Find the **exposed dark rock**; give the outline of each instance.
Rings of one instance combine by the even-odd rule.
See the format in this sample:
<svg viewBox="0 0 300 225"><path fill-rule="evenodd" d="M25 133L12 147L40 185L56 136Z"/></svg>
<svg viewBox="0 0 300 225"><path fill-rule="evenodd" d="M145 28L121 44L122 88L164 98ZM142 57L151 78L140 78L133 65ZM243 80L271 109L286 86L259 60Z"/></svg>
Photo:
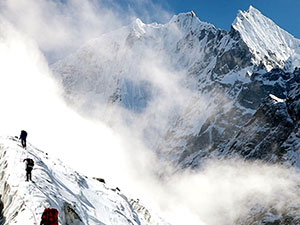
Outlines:
<svg viewBox="0 0 300 225"><path fill-rule="evenodd" d="M272 207L268 209L264 208L261 212L259 212L254 215L248 215L248 217L239 219L235 224L251 225L255 224L266 225L299 225L300 223L300 219L298 215L300 213L298 212L299 208L291 208L288 210L284 210L283 212L279 212L273 208Z"/></svg>
<svg viewBox="0 0 300 225"><path fill-rule="evenodd" d="M232 39L238 41L241 39L241 35L240 34L238 30L237 32L237 30L233 28L233 27L232 25L229 33L229 34Z"/></svg>
<svg viewBox="0 0 300 225"><path fill-rule="evenodd" d="M266 85L262 85L262 81L258 83L259 88L255 87L256 82L247 87L249 91L255 89L258 94L256 99L259 103L259 96L262 96L268 93L273 93L284 100L278 100L268 97L262 101L260 106L250 121L241 128L234 138L230 141L226 147L225 152L240 154L244 159L259 159L271 162L282 162L287 150L291 150L290 146L291 144L295 145L293 138L298 132L299 128L300 108L300 85L296 80L298 75L294 73L287 73L277 69L262 75L263 80L267 78L273 81L277 81L281 80L281 84ZM245 96L252 96L248 93L243 95L246 97L240 97L243 98L250 99Z"/></svg>
<svg viewBox="0 0 300 225"><path fill-rule="evenodd" d="M284 102L280 103L274 103L274 100L269 97L264 101L251 120L241 129L233 140L227 145L228 153L236 153L240 154L243 158L248 159L260 159L268 161L272 161L277 160L282 156L282 152L280 147L294 129L294 124L288 113L286 103Z"/></svg>
<svg viewBox="0 0 300 225"><path fill-rule="evenodd" d="M226 102L215 102L217 108L200 128L199 132L195 135L186 136L186 145L182 146L173 150L170 154L177 160L176 164L183 168L188 167L196 167L201 164L202 160L213 155L225 156L227 153L229 158L231 154L237 154L246 159L257 160L262 160L270 162L282 162L289 160L292 165L297 162L297 158L292 152L296 153L300 139L300 126L299 122L300 116L300 91L299 72L298 68L294 73L288 73L280 69L273 69L272 71L262 74L252 74L251 80L245 83L237 82L230 85L226 85L216 82L206 87L206 92L213 93L217 90L227 96L234 101L230 109L226 109ZM271 94L276 97L270 97Z"/></svg>
<svg viewBox="0 0 300 225"><path fill-rule="evenodd" d="M94 177L93 179L94 179L100 182L105 183L105 180L102 178L98 178Z"/></svg>
<svg viewBox="0 0 300 225"><path fill-rule="evenodd" d="M0 225L4 225L6 220L5 219L4 215L3 217L3 212L4 206L2 200L1 202L1 197L2 197L0 194Z"/></svg>
<svg viewBox="0 0 300 225"><path fill-rule="evenodd" d="M63 207L61 211L62 213L62 224L65 225L84 225L81 219L74 209L74 207L70 205L70 204L66 202Z"/></svg>
<svg viewBox="0 0 300 225"><path fill-rule="evenodd" d="M241 105L247 108L253 109L256 110L261 103L263 99L270 94L272 94L280 98L285 99L285 88L279 85L280 84L271 85L265 84L260 80L256 80L252 82L244 85L238 97L238 100Z"/></svg>
<svg viewBox="0 0 300 225"><path fill-rule="evenodd" d="M227 36L227 31L225 30L217 30L216 37L217 35L217 39L218 43L226 34Z"/></svg>
<svg viewBox="0 0 300 225"><path fill-rule="evenodd" d="M291 118L295 121L299 121L300 119L300 83L294 83L296 84L292 85L291 89L287 97L286 101L288 108L289 114L290 112Z"/></svg>
<svg viewBox="0 0 300 225"><path fill-rule="evenodd" d="M206 37L206 30L203 29L201 32L199 38L198 36L199 41L200 41Z"/></svg>
<svg viewBox="0 0 300 225"><path fill-rule="evenodd" d="M115 192L120 192L121 190L117 187L112 189L111 190Z"/></svg>
<svg viewBox="0 0 300 225"><path fill-rule="evenodd" d="M237 45L233 48L230 49L217 57L217 61L215 66L213 70L213 72L219 75L225 74L229 72L234 69L241 69L251 65L251 58L252 56L246 44L241 40L240 40Z"/></svg>
<svg viewBox="0 0 300 225"><path fill-rule="evenodd" d="M132 198L129 202L132 207L138 214L142 215L143 219L148 222L151 222L151 215L148 209L142 205L139 201L139 199L135 200L133 199Z"/></svg>

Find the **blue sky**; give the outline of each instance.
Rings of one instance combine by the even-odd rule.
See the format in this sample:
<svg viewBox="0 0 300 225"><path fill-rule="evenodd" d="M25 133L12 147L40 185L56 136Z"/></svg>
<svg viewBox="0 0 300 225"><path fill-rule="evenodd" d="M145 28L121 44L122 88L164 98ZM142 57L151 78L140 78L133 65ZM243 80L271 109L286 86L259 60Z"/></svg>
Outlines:
<svg viewBox="0 0 300 225"><path fill-rule="evenodd" d="M263 14L271 19L282 28L290 33L295 37L300 38L300 0L152 0L155 6L159 6L172 14L176 14L193 10L200 19L200 20L214 24L218 28L229 30L231 24L234 20L239 9L243 10L247 10L250 5L251 5L260 10ZM157 15L156 8L146 0L118 0L123 6L128 5L133 8L137 8L137 12L143 21L149 22L149 14L145 19L143 14L146 7L149 11L153 10L153 17L150 18L151 22L167 22L165 21L156 21L159 20L166 20L167 18L162 19ZM137 2L139 2L137 7Z"/></svg>

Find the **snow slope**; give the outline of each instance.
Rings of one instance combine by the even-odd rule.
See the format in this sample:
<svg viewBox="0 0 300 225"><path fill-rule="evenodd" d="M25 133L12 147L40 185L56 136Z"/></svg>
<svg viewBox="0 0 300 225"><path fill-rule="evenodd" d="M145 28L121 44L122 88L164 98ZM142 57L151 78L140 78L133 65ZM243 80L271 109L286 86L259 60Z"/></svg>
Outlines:
<svg viewBox="0 0 300 225"><path fill-rule="evenodd" d="M162 88L160 82L152 80L164 69L175 79L179 79L175 75L177 71L185 70L196 63L201 62L201 66L204 70L208 64L206 57L206 52L205 47L209 41L205 36L210 33L214 37L222 34L214 26L200 21L193 12L175 16L166 24L144 24L138 19L128 26L106 34L88 43L73 54L68 57L53 64L52 68L54 72L61 81L66 91L65 96L71 102L76 101L77 104L87 104L88 106L106 103L116 102L125 108L137 112L142 112L148 106L150 101L155 100L153 96L158 94ZM203 39L199 41L196 37L202 35ZM185 83L187 77L183 77Z"/></svg>
<svg viewBox="0 0 300 225"><path fill-rule="evenodd" d="M45 207L52 207L58 209L59 213L59 224L62 225L115 225L119 224L142 225L159 224L164 225L168 224L158 217L152 215L148 209L147 213L140 211L134 209L138 207L136 201L128 198L124 194L118 190L107 187L106 184L94 178L90 178L81 175L64 165L60 160L52 158L46 153L29 144L26 151L23 149L17 139L10 137L0 137L0 158L1 164L0 185L1 203L3 206L0 223L5 225L12 224L38 225L43 211ZM32 176L33 182L25 182L25 163L23 163L23 159L28 157L34 159L35 166L32 172Z"/></svg>
<svg viewBox="0 0 300 225"><path fill-rule="evenodd" d="M197 89L202 91L213 81L218 80L225 84L233 85L235 81L249 82L249 75L262 70L268 71L278 67L292 72L300 63L300 41L279 27L272 21L263 15L256 9L251 6L244 12L240 11L232 25L232 30L228 33L224 30L216 29L213 25L200 21L193 12L179 14L175 16L166 24L144 24L140 19L136 19L132 24L104 35L89 42L71 55L53 64L52 69L64 87L66 99L79 108L102 108L104 104L116 103L124 108L135 112L142 113L165 92L157 79L165 80L167 82L177 79L182 85L181 89Z"/></svg>
<svg viewBox="0 0 300 225"><path fill-rule="evenodd" d="M271 20L263 15L260 11L251 6L250 6L248 11L245 12L239 11L237 17L232 25L233 28L239 32L242 38L249 48L253 56L253 63L257 65L261 63L266 67L268 71L275 67L285 68L291 71L300 66L300 40L296 39L290 34L282 29L278 26Z"/></svg>

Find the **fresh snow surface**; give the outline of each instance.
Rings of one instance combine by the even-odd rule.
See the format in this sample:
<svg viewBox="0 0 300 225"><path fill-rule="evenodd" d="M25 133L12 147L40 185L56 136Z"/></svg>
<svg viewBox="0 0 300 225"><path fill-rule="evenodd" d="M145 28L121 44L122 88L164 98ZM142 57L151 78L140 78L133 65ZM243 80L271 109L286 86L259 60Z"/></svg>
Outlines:
<svg viewBox="0 0 300 225"><path fill-rule="evenodd" d="M46 153L36 148L29 144L26 150L22 148L20 142L16 138L10 137L0 137L0 165L1 169L0 180L1 178L0 187L1 200L5 208L2 213L5 220L4 224L36 225L40 225L40 219L45 207L57 208L59 212L59 225L82 225L148 225L152 224L159 225L168 225L159 218L155 216L135 201L128 198L118 190L114 190L108 187L94 178L90 178L83 176L64 165L60 160L52 158ZM26 173L23 159L32 158L36 163L32 172L32 178L33 182L25 182Z"/></svg>
<svg viewBox="0 0 300 225"><path fill-rule="evenodd" d="M163 98L165 93L173 96L186 90L185 83L191 86L197 86L195 81L185 76L187 68L200 62L205 61L206 56L205 49L207 38L200 41L195 36L200 36L201 32L217 33L217 31L213 25L200 21L193 12L176 15L166 24L145 24L138 18L130 25L106 34L98 38L91 41L68 57L52 65L52 69L64 86L67 100L80 108L88 108L89 113L95 108L100 111L112 103L122 106L122 108L137 113L142 113L148 109L148 106ZM185 36L191 33L195 34L190 39L190 44L185 44ZM177 88L165 90L166 85ZM96 112L97 117L103 114ZM109 116L105 115L104 120ZM193 49L189 46L195 46Z"/></svg>
<svg viewBox="0 0 300 225"><path fill-rule="evenodd" d="M275 103L280 103L285 102L285 99L281 99L276 96L272 94L268 95L273 99Z"/></svg>
<svg viewBox="0 0 300 225"><path fill-rule="evenodd" d="M211 29L216 30L215 26L209 23L201 21L200 20L193 11L186 13L181 13L172 17L172 18L168 24L169 25L175 23L179 26L179 27L184 29L184 31L188 31L192 30L193 31L206 30L204 29L209 30Z"/></svg>
<svg viewBox="0 0 300 225"><path fill-rule="evenodd" d="M292 71L298 66L300 66L299 57L300 59L300 40L295 38L290 34L282 29L278 26L271 20L263 15L260 11L251 6L250 6L247 12L239 11L239 12L233 24L232 23L233 28L239 32L242 38L247 45L254 56L254 64L258 65L261 61L266 66L267 70L271 70L272 68L277 67L288 69Z"/></svg>

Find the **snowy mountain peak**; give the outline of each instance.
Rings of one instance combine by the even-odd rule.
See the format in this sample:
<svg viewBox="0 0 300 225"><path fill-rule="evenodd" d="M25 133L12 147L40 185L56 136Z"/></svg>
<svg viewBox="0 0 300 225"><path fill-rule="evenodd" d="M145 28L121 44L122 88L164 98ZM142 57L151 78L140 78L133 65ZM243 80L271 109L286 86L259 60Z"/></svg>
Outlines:
<svg viewBox="0 0 300 225"><path fill-rule="evenodd" d="M295 60L300 57L300 40L296 39L290 34L282 29L277 25L270 19L264 16L260 11L256 9L251 5L247 11L239 11L235 20L233 24L232 23L232 28L240 33L241 37L246 44L249 48L253 56L253 65L262 65L269 71L273 68L279 67L280 68L284 68L292 71L296 67L300 65L299 60Z"/></svg>
<svg viewBox="0 0 300 225"><path fill-rule="evenodd" d="M275 23L268 18L263 15L259 10L255 8L251 5L250 5L247 11L245 11L239 10L237 14L236 20L239 19L243 20L244 19L250 19L250 17L254 17L258 18L261 17L268 20L272 23L275 24ZM234 25L235 23L237 21L234 21Z"/></svg>
<svg viewBox="0 0 300 225"><path fill-rule="evenodd" d="M140 28L142 28L146 25L142 22L142 20L138 18L135 20L135 24Z"/></svg>
<svg viewBox="0 0 300 225"><path fill-rule="evenodd" d="M216 30L215 26L211 24L204 22L200 21L200 20L192 10L191 12L183 13L173 16L169 23L170 24L174 24L174 23L178 25L178 27L184 30L195 30L212 29Z"/></svg>
<svg viewBox="0 0 300 225"><path fill-rule="evenodd" d="M247 13L253 14L254 16L254 14L263 16L263 15L259 10L255 8L251 5L250 5L247 11Z"/></svg>
<svg viewBox="0 0 300 225"><path fill-rule="evenodd" d="M146 33L145 28L146 25L143 23L141 19L137 18L136 18L131 25L131 28L134 33L137 37L139 37L144 34Z"/></svg>
<svg viewBox="0 0 300 225"><path fill-rule="evenodd" d="M196 17L196 13L195 15L194 11L191 11L190 13L192 17Z"/></svg>
<svg viewBox="0 0 300 225"><path fill-rule="evenodd" d="M251 5L250 5L248 9L248 11L254 10L260 12L258 10Z"/></svg>

